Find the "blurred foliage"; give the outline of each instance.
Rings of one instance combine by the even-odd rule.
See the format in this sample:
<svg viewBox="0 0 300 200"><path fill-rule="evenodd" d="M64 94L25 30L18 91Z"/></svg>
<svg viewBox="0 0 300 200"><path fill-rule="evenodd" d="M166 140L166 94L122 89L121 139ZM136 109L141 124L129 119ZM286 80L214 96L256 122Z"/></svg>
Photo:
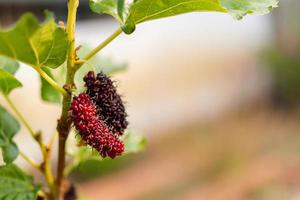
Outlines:
<svg viewBox="0 0 300 200"><path fill-rule="evenodd" d="M264 57L267 64L268 69L271 75L272 81L272 89L271 93L273 102L276 106L277 105L285 107L294 106L298 104L300 99L300 89L299 91L300 83L300 56L289 56L285 54L278 49L274 48L266 52L265 57Z"/></svg>
<svg viewBox="0 0 300 200"><path fill-rule="evenodd" d="M129 164L132 160L130 155L140 152L144 150L146 145L146 141L145 137L139 134L135 134L134 132L127 130L124 135L121 139L123 140L125 147L125 151L123 155L118 157L114 159L106 158L102 158L97 151L87 146L82 146L78 148L78 143L80 143L80 138L73 140L68 142L68 154L72 156L72 159L66 169L65 173L76 179L87 179L94 178L97 176L105 174L109 174L109 173L122 168L122 166Z"/></svg>
<svg viewBox="0 0 300 200"><path fill-rule="evenodd" d="M105 159L101 161L97 160L87 160L83 161L77 166L73 169L69 176L72 180L76 181L77 180L85 181L99 177L99 176L108 175L115 173L120 170L129 165L135 161L134 157L136 156L132 155L125 155L125 156L114 158L116 159Z"/></svg>
<svg viewBox="0 0 300 200"><path fill-rule="evenodd" d="M286 185L280 184L275 182L271 182L261 186L262 187L255 188L255 190L250 192L248 195L248 199L255 200L273 200L292 199L290 194L288 193L288 189Z"/></svg>
<svg viewBox="0 0 300 200"><path fill-rule="evenodd" d="M3 95L7 95L13 90L17 88L22 87L22 86L21 82L16 79L13 75L6 71L0 68L0 91Z"/></svg>
<svg viewBox="0 0 300 200"><path fill-rule="evenodd" d="M112 58L105 56L95 56L80 68L77 72L75 76L75 82L79 92L80 92L84 89L84 85L83 78L88 72L89 71L93 70L97 73L102 72L108 75L111 75L122 72L127 70L127 64L123 62L115 62ZM80 58L83 58L91 49L83 45L77 53Z"/></svg>
<svg viewBox="0 0 300 200"><path fill-rule="evenodd" d="M10 163L14 161L17 157L19 153L18 147L13 140L13 138L17 133L20 129L20 125L16 119L4 108L0 104L0 148L2 152L3 161L6 163ZM20 82L14 77L14 73L19 69L19 63L8 58L0 55L0 91L6 99L10 92L14 89L22 86L21 82Z"/></svg>
<svg viewBox="0 0 300 200"><path fill-rule="evenodd" d="M10 73L11 74L15 74L16 72L19 68L19 63L9 58L4 56L0 56L0 68Z"/></svg>
<svg viewBox="0 0 300 200"><path fill-rule="evenodd" d="M0 148L2 151L3 161L6 163L12 163L17 157L19 153L18 147L17 146L13 140L14 136L18 133L20 129L20 125L18 121L9 113L1 106L0 107Z"/></svg>
<svg viewBox="0 0 300 200"><path fill-rule="evenodd" d="M7 200L11 199L18 200L30 200L35 199L39 187L37 187L32 184L33 180L33 177L29 176L26 174L19 168L16 165L11 164L4 166L0 166L0 199L3 200Z"/></svg>
<svg viewBox="0 0 300 200"><path fill-rule="evenodd" d="M59 91L58 91L47 82L44 78L40 76L41 86L41 90L40 88L41 93L41 97L43 101L48 102L60 104L62 99L62 97ZM51 72L50 68L44 67L42 67L43 71L50 77L54 79L54 77Z"/></svg>
<svg viewBox="0 0 300 200"><path fill-rule="evenodd" d="M300 15L299 11L300 1L286 0L281 2L281 4L279 8L275 10L272 16L272 25L274 29L273 35L275 39L271 41L270 47L265 52L264 57L264 61L266 61L268 69L271 75L272 81L272 89L271 94L274 107L287 108L296 106L300 101L300 62L299 52L300 50L300 23L299 19Z"/></svg>

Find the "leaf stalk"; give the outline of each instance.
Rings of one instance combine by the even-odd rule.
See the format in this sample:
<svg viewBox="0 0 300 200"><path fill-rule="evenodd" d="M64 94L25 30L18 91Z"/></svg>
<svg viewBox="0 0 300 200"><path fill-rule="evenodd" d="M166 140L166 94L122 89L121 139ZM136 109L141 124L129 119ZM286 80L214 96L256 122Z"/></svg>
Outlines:
<svg viewBox="0 0 300 200"><path fill-rule="evenodd" d="M29 164L34 168L40 171L41 169L40 165L35 161L29 157L24 153L21 151L19 151L20 156Z"/></svg>
<svg viewBox="0 0 300 200"><path fill-rule="evenodd" d="M8 95L4 95L3 94L4 98L14 112L23 124L34 139L35 139L37 134L36 133L33 129L29 124L25 118L22 114L17 108L13 102L9 97Z"/></svg>
<svg viewBox="0 0 300 200"><path fill-rule="evenodd" d="M50 85L64 96L68 95L67 94L66 90L60 86L45 72L39 67L37 67L33 66L34 69L47 81Z"/></svg>
<svg viewBox="0 0 300 200"><path fill-rule="evenodd" d="M93 57L98 53L105 47L115 39L122 33L122 29L119 27L117 30L101 43L85 56L83 60L89 61L87 60L89 60Z"/></svg>

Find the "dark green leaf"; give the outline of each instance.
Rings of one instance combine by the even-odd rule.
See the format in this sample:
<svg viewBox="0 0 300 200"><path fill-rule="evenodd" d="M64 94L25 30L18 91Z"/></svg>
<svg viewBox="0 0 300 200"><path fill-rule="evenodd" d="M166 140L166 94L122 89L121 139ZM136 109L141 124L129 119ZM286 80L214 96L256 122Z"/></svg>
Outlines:
<svg viewBox="0 0 300 200"><path fill-rule="evenodd" d="M38 67L47 66L53 68L60 66L66 59L67 52L69 41L68 43L67 35L63 29L58 27L53 19L47 19L47 21L41 25L39 25L37 18L30 13L23 15L17 23L15 27L8 31L4 31L0 32L0 55L4 55L11 58L22 62L32 66Z"/></svg>
<svg viewBox="0 0 300 200"><path fill-rule="evenodd" d="M14 142L13 143L13 138L18 131L20 130L20 126L17 120L11 115L2 107L0 105L0 148L2 148L2 153L4 160L6 163L10 163L15 160L18 154L18 149Z"/></svg>
<svg viewBox="0 0 300 200"><path fill-rule="evenodd" d="M4 166L0 166L0 200L35 200L37 194L38 188L33 185L32 182L32 177L26 175L21 169L16 166L12 164L11 164Z"/></svg>
<svg viewBox="0 0 300 200"><path fill-rule="evenodd" d="M42 100L43 100L47 102L58 103L58 104L61 103L61 94L48 83L45 79L40 76L41 84L41 96ZM52 74L49 68L43 67L43 71L47 73L51 78L55 79Z"/></svg>
<svg viewBox="0 0 300 200"><path fill-rule="evenodd" d="M2 69L0 69L0 92L4 94L5 95L7 95L14 89L22 86L22 84L12 75L8 72Z"/></svg>
<svg viewBox="0 0 300 200"><path fill-rule="evenodd" d="M191 0L137 0L125 3L120 0L90 0L90 8L95 12L100 14L103 13L108 14L116 18L119 22L124 32L128 34L132 33L135 29L135 25L146 21L168 17L191 12L201 12L205 11L214 12L226 12L238 19L242 18L245 14L265 14L278 5L278 0Z"/></svg>
<svg viewBox="0 0 300 200"><path fill-rule="evenodd" d="M11 74L15 74L15 73L19 68L19 63L9 58L4 56L0 56L0 69L2 69L10 73Z"/></svg>
<svg viewBox="0 0 300 200"><path fill-rule="evenodd" d="M3 159L5 163L12 163L17 157L19 153L19 151L17 145L13 142L10 143L2 147L2 149Z"/></svg>

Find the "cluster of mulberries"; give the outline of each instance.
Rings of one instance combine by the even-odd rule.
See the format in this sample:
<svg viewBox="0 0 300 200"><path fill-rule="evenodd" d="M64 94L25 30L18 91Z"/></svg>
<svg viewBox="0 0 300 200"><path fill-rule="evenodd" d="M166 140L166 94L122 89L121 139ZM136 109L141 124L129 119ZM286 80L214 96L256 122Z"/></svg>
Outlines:
<svg viewBox="0 0 300 200"><path fill-rule="evenodd" d="M115 87L113 81L104 74L99 72L95 77L95 73L91 70L84 78L85 84L87 88L86 92L92 99L96 103L97 107L98 116L102 116L102 120L104 120L109 126L110 130L114 133L121 136L128 125L128 121L126 119L127 115L121 96L117 92Z"/></svg>
<svg viewBox="0 0 300 200"><path fill-rule="evenodd" d="M94 72L90 72L83 78L86 83L87 91L74 98L71 104L71 117L75 126L85 143L89 145L98 151L103 158L108 156L112 158L122 154L124 150L124 145L118 136L122 135L128 124L126 117L127 115L121 98L117 93L112 81L108 77L101 73L95 76Z"/></svg>

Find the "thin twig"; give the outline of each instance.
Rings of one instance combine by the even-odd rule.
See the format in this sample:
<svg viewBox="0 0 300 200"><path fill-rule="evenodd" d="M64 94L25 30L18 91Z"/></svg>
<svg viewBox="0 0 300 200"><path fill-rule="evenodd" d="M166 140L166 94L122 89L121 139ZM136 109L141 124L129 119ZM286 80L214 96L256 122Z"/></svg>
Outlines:
<svg viewBox="0 0 300 200"><path fill-rule="evenodd" d="M57 138L58 134L57 130L55 130L51 137L50 142L49 140L48 148L51 150L56 138Z"/></svg>
<svg viewBox="0 0 300 200"><path fill-rule="evenodd" d="M9 97L10 96L4 95L4 98L15 113L17 116L21 121L24 125L33 138L36 139L37 134L36 133L33 129L29 124L25 118L17 108L13 102Z"/></svg>
<svg viewBox="0 0 300 200"><path fill-rule="evenodd" d="M26 155L26 154L19 150L19 153L22 158L26 161L33 167L38 170L41 171L41 168L39 164L35 161Z"/></svg>

